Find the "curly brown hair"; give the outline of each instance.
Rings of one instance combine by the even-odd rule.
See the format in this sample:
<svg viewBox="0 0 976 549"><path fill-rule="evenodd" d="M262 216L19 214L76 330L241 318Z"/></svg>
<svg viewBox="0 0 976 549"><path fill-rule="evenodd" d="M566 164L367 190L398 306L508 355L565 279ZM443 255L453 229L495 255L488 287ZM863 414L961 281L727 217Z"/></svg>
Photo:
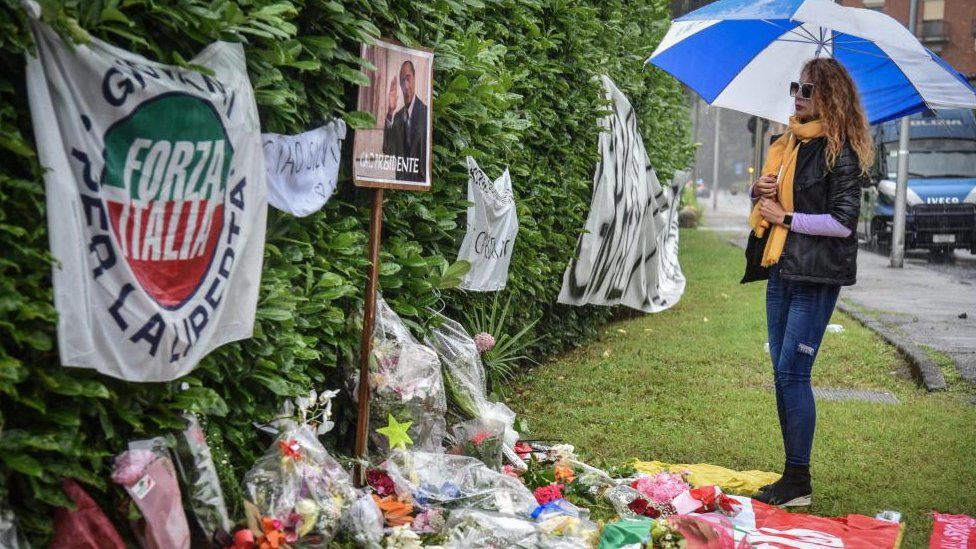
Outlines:
<svg viewBox="0 0 976 549"><path fill-rule="evenodd" d="M815 58L804 64L803 71L806 80L814 85L813 102L823 126L827 141L827 157L828 167L832 168L845 143L849 144L856 154L863 173L868 173L874 161L875 149L870 135L868 123L855 84L846 69L838 62L831 58Z"/></svg>

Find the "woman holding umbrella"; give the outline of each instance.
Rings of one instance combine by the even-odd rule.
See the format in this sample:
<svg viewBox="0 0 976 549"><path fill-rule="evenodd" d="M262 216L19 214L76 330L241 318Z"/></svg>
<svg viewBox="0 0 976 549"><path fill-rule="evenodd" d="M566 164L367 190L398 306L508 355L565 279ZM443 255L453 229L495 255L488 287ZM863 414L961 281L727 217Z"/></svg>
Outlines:
<svg viewBox="0 0 976 549"><path fill-rule="evenodd" d="M772 144L761 177L751 192L756 203L749 221L753 229L747 252L747 269L743 282L768 278L766 299L768 339L774 372L777 409L785 453L785 469L781 480L764 488L758 500L774 505L798 506L811 504L812 492L809 466L815 426L815 403L810 381L813 364L842 286L855 284L857 244L855 231L860 209L860 189L873 162L874 150L865 116L855 85L844 67L832 58L818 58L805 63L798 82L791 82L789 92L794 97L795 115L790 118L789 129Z"/></svg>
<svg viewBox="0 0 976 549"><path fill-rule="evenodd" d="M902 24L881 12L838 5L831 0L718 0L676 19L647 61L676 77L701 96L708 104L790 124L789 130L771 147L761 180L752 191L757 202L749 223L754 227L747 252L749 260L744 281L767 279L767 317L771 356L774 368L777 406L786 457L783 479L763 490L761 501L781 505L806 505L811 499L809 464L816 418L809 375L841 286L855 283L857 242L854 230L859 211L859 188L874 155L866 124L900 118L927 108L976 108L976 90L953 68L928 49ZM803 66L799 81L785 86Z"/></svg>

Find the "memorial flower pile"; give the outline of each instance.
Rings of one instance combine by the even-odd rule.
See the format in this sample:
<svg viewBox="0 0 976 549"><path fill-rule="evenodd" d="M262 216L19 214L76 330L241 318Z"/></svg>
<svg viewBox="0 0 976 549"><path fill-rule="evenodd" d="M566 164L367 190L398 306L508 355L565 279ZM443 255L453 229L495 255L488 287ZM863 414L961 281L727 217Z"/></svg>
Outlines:
<svg viewBox="0 0 976 549"><path fill-rule="evenodd" d="M249 524L258 536L258 543L276 547L286 544L327 544L339 531L341 521L357 497L351 478L342 466L332 458L318 440L313 428L309 425L292 423L280 433L276 441L245 475L244 484Z"/></svg>
<svg viewBox="0 0 976 549"><path fill-rule="evenodd" d="M638 546L644 549L699 547L733 547L742 501L728 496L718 486L691 484L703 465L672 465L642 462L606 470L585 463L572 445L512 439L514 416L504 405L487 401L477 383L468 383L479 371L458 366L477 354L473 341L454 348L444 338L429 348L394 332L405 327L387 323L384 340L372 357L376 367L369 380L381 406L389 404L385 425L374 425L371 435L375 443L368 462L340 462L333 458L318 438L330 430L332 390L296 398L276 420L277 436L243 479L248 527L233 529L218 546L227 549L293 549L330 546L334 541L370 548L462 548L588 549ZM435 414L447 423L438 409L410 409L431 386L427 363L435 346L441 354L459 351L451 379L465 383L476 418L455 420L450 431L432 439L433 431L415 430L414 423ZM169 462L157 452L135 447L118 458L113 479L137 497L146 491L178 501L180 492L147 488L146 472ZM611 509L627 521L605 524L590 517L593 508ZM364 488L354 488L349 471L352 465L363 467ZM146 521L164 518L151 512L158 506L143 505ZM165 466L151 477L157 482L167 482ZM166 530L166 535L180 534L179 528ZM613 545L625 537L634 543Z"/></svg>

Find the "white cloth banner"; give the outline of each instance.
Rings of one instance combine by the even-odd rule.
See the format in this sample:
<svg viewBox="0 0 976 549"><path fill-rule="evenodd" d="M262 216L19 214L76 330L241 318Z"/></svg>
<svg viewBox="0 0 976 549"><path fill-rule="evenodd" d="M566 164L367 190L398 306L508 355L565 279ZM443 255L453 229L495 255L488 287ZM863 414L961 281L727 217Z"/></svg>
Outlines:
<svg viewBox="0 0 976 549"><path fill-rule="evenodd" d="M241 44L214 43L189 62L212 70L212 75L157 63L97 40L85 45L67 46L49 26L33 21L38 57L27 56L27 75L29 100L40 161L44 167L50 245L56 261L53 272L60 358L63 365L88 368L125 380L151 382L172 380L190 372L207 353L224 343L251 337L261 274L267 209L265 174L257 110Z"/></svg>
<svg viewBox="0 0 976 549"><path fill-rule="evenodd" d="M558 302L573 305L623 305L645 312L658 312L675 304L683 294L685 282L678 260L678 203L680 192L678 187L662 188L650 163L637 126L637 118L629 101L607 76L602 76L606 99L613 101L613 113L600 121L601 133L599 139L601 160L596 169L591 205L584 232L579 238L575 254L565 272Z"/></svg>
<svg viewBox="0 0 976 549"><path fill-rule="evenodd" d="M457 259L470 262L471 268L462 281L459 288L476 291L498 291L506 286L513 249L519 226L510 175L508 169L493 183L470 155L466 160L469 174L467 200L474 204L467 209L467 228Z"/></svg>
<svg viewBox="0 0 976 549"><path fill-rule="evenodd" d="M290 213L298 217L304 217L320 210L329 200L336 188L339 168L342 141L346 135L346 126L343 120L337 119L315 130L292 136L268 133L262 134L267 178L269 204L282 211Z"/></svg>

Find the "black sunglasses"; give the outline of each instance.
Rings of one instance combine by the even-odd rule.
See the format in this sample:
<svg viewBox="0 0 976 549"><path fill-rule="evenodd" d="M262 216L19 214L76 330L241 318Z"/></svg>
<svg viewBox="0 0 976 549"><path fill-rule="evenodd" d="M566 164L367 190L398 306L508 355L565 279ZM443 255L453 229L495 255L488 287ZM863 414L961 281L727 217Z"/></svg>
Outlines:
<svg viewBox="0 0 976 549"><path fill-rule="evenodd" d="M795 81L790 83L790 91L789 93L791 97L798 97L808 100L812 98L814 85L811 83L800 83Z"/></svg>

